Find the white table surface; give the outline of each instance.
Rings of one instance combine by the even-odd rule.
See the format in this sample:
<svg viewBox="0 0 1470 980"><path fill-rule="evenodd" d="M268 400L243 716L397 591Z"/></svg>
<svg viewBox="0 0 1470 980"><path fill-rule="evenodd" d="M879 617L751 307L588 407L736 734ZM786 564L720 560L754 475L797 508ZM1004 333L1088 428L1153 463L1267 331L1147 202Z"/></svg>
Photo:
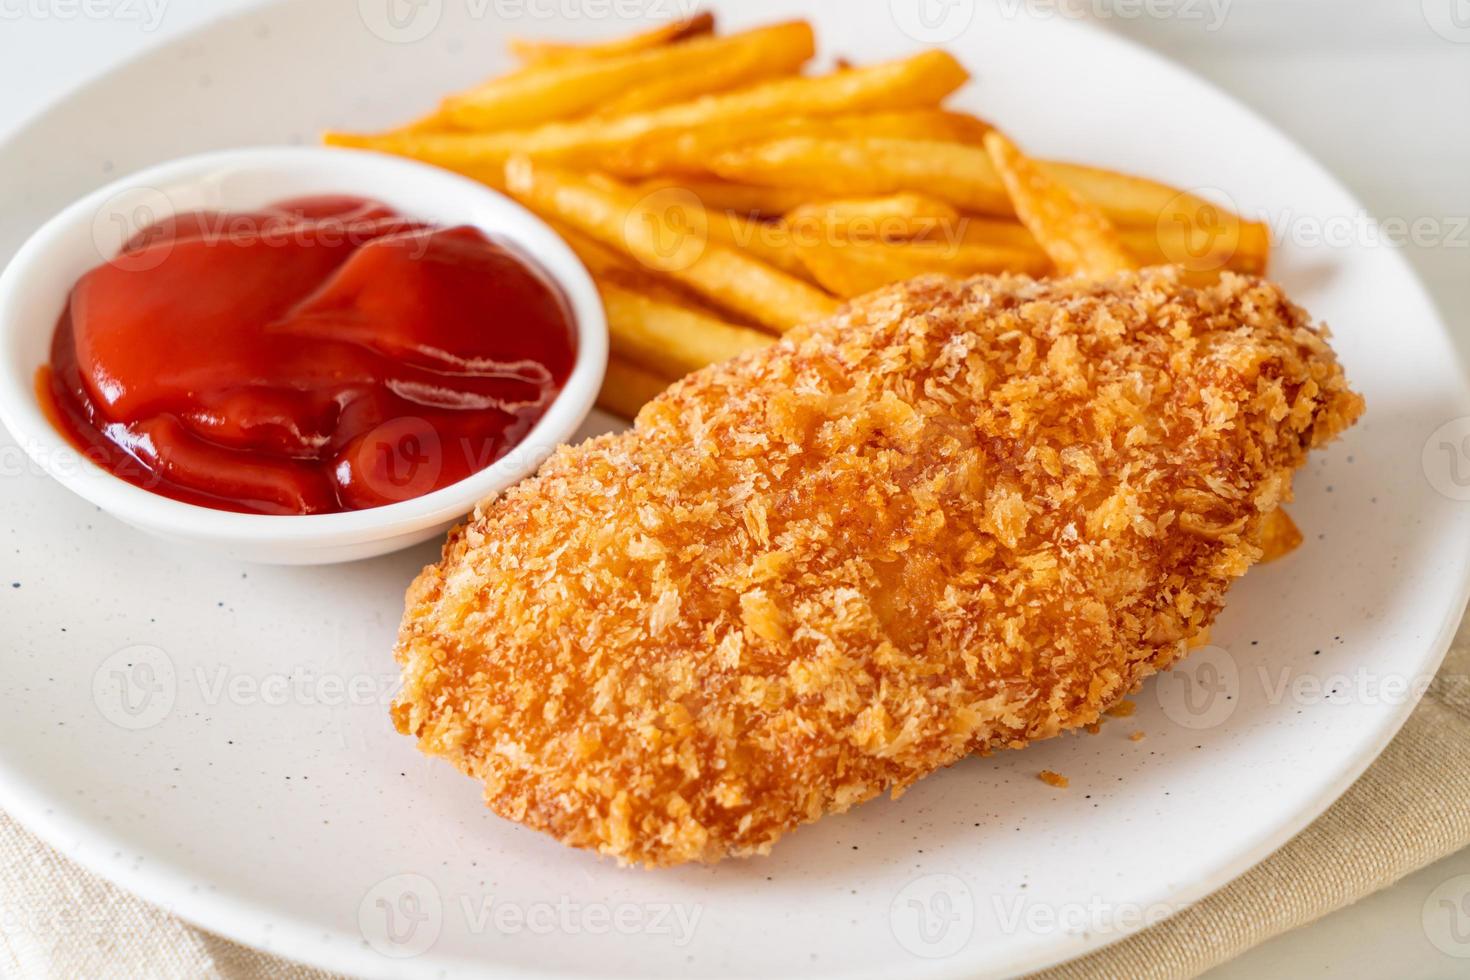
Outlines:
<svg viewBox="0 0 1470 980"><path fill-rule="evenodd" d="M1470 356L1470 3L1465 0L1035 0L1057 16L1089 16L1191 67L1270 118L1343 179L1377 218L1422 230L1403 246L1441 306L1463 355ZM0 0L0 137L80 82L168 37L256 0ZM1470 960L1449 958L1429 943L1420 924L1423 906L1438 883L1470 872L1468 849L1316 924L1286 935L1209 974L1211 980L1266 980L1320 976L1344 980L1432 980L1470 976ZM0 215L5 194L23 192L10 175L0 175Z"/></svg>

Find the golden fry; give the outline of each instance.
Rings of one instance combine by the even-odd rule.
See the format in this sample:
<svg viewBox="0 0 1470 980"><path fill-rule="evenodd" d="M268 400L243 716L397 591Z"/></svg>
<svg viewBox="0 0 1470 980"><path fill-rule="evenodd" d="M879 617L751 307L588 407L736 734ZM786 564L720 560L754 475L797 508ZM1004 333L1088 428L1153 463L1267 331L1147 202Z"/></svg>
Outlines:
<svg viewBox="0 0 1470 980"><path fill-rule="evenodd" d="M626 177L643 177L658 174L708 175L710 161L716 154L742 145L796 137L835 139L875 138L906 139L979 145L991 126L971 115L932 108L919 108L900 111L868 112L823 116L761 116L697 127L633 142L603 157L598 164L602 169Z"/></svg>
<svg viewBox="0 0 1470 980"><path fill-rule="evenodd" d="M1222 237L1211 244L1198 227L1174 225L1155 228L1123 228L1118 230L1125 246L1141 265L1181 265L1188 273L1213 273L1227 270L1250 275L1264 275L1267 270L1268 255L1238 248ZM1178 260L1181 255L1186 261Z"/></svg>
<svg viewBox="0 0 1470 980"><path fill-rule="evenodd" d="M1062 274L1102 278L1137 268L1137 262L1125 248L1115 228L1094 204L1044 173L1008 139L997 131L985 137L985 147L1006 188L1021 223L1027 227Z"/></svg>
<svg viewBox="0 0 1470 980"><path fill-rule="evenodd" d="M724 210L706 209L706 215L697 219L702 229L716 240L743 250L791 275L810 281L810 276L795 247L789 231L780 225L767 223ZM627 268L638 270L636 263L609 250L559 222L552 220L559 233L574 241L573 248L596 275L612 274L627 281ZM600 174L588 175L588 181L605 188L621 189L621 185ZM618 263L626 268L613 269L609 262ZM647 271L641 269L644 279L648 280ZM667 189L655 187L652 192Z"/></svg>
<svg viewBox="0 0 1470 980"><path fill-rule="evenodd" d="M1284 509L1278 508L1262 520L1260 544L1263 552L1260 562L1265 563L1275 561L1285 557L1297 549L1304 542L1303 534Z"/></svg>
<svg viewBox="0 0 1470 980"><path fill-rule="evenodd" d="M773 79L796 74L801 67L791 59L779 57L777 52L766 46L747 50L746 56L715 59L684 71L641 84L603 103L594 115L605 118L612 118L684 102L710 94L725 92Z"/></svg>
<svg viewBox="0 0 1470 980"><path fill-rule="evenodd" d="M975 244L996 245L1040 251L1040 247L1029 230L1015 219L990 218L965 215L954 228L944 227L937 233L939 237L956 234L961 241Z"/></svg>
<svg viewBox="0 0 1470 980"><path fill-rule="evenodd" d="M621 358L611 356L596 405L606 411L629 420L635 419L642 406L663 392L672 381L650 370L631 363Z"/></svg>
<svg viewBox="0 0 1470 980"><path fill-rule="evenodd" d="M393 132L408 133L440 133L457 131L453 124L441 110L437 108L398 128Z"/></svg>
<svg viewBox="0 0 1470 980"><path fill-rule="evenodd" d="M593 119L550 123L532 129L483 133L394 133L377 135L330 132L323 137L328 144L369 149L412 157L456 169L469 165L502 164L512 156L524 155L543 160L598 167L610 151L640 141L703 126L724 125L751 118L824 115L933 106L966 81L969 75L950 54L928 51L911 57L826 76L783 79L611 120Z"/></svg>
<svg viewBox="0 0 1470 980"><path fill-rule="evenodd" d="M714 363L726 360L744 351L773 342L771 336L756 330L735 325L699 312L614 283L604 282L599 285L608 320L613 354L666 376L678 377Z"/></svg>
<svg viewBox="0 0 1470 980"><path fill-rule="evenodd" d="M595 279L611 277L620 278L638 273L638 266L632 260L549 215L541 215L574 252Z"/></svg>
<svg viewBox="0 0 1470 980"><path fill-rule="evenodd" d="M668 23L631 35L606 41L582 44L512 38L509 43L510 52L525 65L543 67L575 61L594 60L629 54L673 44L713 33L715 26L715 16L708 12L702 12L688 18Z"/></svg>
<svg viewBox="0 0 1470 980"><path fill-rule="evenodd" d="M801 136L740 147L716 153L708 162L709 169L719 177L752 184L801 189L826 198L878 196L913 191L929 194L964 210L999 215L1012 214L1010 203L985 151L979 147L936 141L881 138L836 139Z"/></svg>
<svg viewBox="0 0 1470 980"><path fill-rule="evenodd" d="M1270 231L1266 224L1241 218L1231 211L1197 195L1158 182L1085 165L1041 162L1039 168L1097 205L1119 226L1154 230L1161 258L1167 263L1180 265L1194 271L1211 271L1227 267L1260 274L1268 265L1271 250Z"/></svg>
<svg viewBox="0 0 1470 980"><path fill-rule="evenodd" d="M846 298L860 296L882 287L927 274L937 274L960 278L976 275L1011 272L1042 276L1049 267L1046 257L1034 249L1029 250L969 244L952 245L941 242L923 241L894 243L829 241L802 247L800 254L817 282L828 290Z"/></svg>
<svg viewBox="0 0 1470 980"><path fill-rule="evenodd" d="M904 192L876 198L851 198L808 204L789 213L785 220L799 235L810 232L825 234L839 239L882 240L923 238L952 227L958 227L961 220L959 212L947 203L919 193Z"/></svg>
<svg viewBox="0 0 1470 980"><path fill-rule="evenodd" d="M690 289L724 309L731 310L773 330L782 331L835 312L838 304L819 290L710 236L708 215L693 196L676 188L643 196L631 188L614 188L578 175L537 164L526 158L515 158L507 167L508 190L536 211L553 216Z"/></svg>
<svg viewBox="0 0 1470 980"><path fill-rule="evenodd" d="M765 222L728 211L710 211L709 216L709 231L716 239L744 250L788 274L810 281L810 275L802 260L790 229L782 222Z"/></svg>
<svg viewBox="0 0 1470 980"><path fill-rule="evenodd" d="M961 209L991 217L1014 217L1015 212L998 173L984 148L934 141L887 139L831 139L796 137L725 150L710 157L710 170L729 181L781 189L818 198L857 197L915 191L939 198ZM1169 262L1193 268L1209 265L1264 270L1269 253L1269 231L1195 195L1150 180L1074 164L1037 161L1037 169L1093 203L1117 226L1155 229Z"/></svg>
<svg viewBox="0 0 1470 980"><path fill-rule="evenodd" d="M996 245L1040 251L1040 247L1027 229L1017 221L964 216L957 223L941 225L930 237L939 240L956 240L977 244ZM1140 266L1179 264L1172 257L1192 245L1188 238L1196 232L1176 225L1161 225L1157 227L1122 227L1117 230L1124 245ZM1199 253L1186 267L1187 271L1211 268L1258 275L1265 273L1265 256L1249 254L1242 250Z"/></svg>
<svg viewBox="0 0 1470 980"><path fill-rule="evenodd" d="M815 40L809 23L794 21L728 36L708 36L678 44L612 57L570 63L504 76L444 100L443 112L454 125L473 130L505 130L578 115L599 108L610 92L677 77L717 65L738 66L758 77L793 73L815 53Z"/></svg>
<svg viewBox="0 0 1470 980"><path fill-rule="evenodd" d="M778 217L811 201L809 192L740 184L714 179L704 180L680 177L649 180L635 185L641 193L650 193L664 188L677 187L689 191L710 211L727 211L751 217Z"/></svg>

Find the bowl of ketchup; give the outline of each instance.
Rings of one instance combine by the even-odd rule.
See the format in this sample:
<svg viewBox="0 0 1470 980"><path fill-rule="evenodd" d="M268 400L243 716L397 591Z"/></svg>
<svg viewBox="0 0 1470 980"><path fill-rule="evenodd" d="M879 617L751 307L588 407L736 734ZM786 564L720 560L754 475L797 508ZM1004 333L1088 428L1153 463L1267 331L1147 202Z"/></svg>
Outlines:
<svg viewBox="0 0 1470 980"><path fill-rule="evenodd" d="M34 462L73 492L144 531L248 560L295 564L348 561L393 551L437 536L478 504L533 472L556 446L572 438L590 410L606 368L607 332L600 300L587 272L559 236L531 213L483 184L420 163L370 153L326 148L259 148L189 157L124 178L73 204L34 233L0 277L0 417Z"/></svg>

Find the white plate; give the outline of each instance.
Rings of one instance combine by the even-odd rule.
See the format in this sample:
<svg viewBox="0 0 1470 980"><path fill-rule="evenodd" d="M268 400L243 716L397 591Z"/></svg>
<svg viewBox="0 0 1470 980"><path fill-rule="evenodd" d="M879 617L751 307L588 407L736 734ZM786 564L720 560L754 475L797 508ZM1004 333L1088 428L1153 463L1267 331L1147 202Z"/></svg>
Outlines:
<svg viewBox="0 0 1470 980"><path fill-rule="evenodd" d="M621 870L483 812L475 786L390 731L385 706L396 675L389 653L405 583L434 549L332 569L274 569L226 564L149 539L112 521L30 471L18 449L1 445L3 670L9 695L0 719L0 804L83 864L216 932L316 964L369 975L830 976L983 976L1036 968L1100 946L1234 878L1306 825L1372 760L1411 709L1411 689L1434 671L1464 604L1470 551L1470 421L1470 396L1435 312L1400 257L1359 230L1362 207L1290 142L1202 82L1130 45L1059 16L1023 14L1020 0L932 5L938 21L895 22L888 3L729 2L730 24L776 19L809 7L827 51L869 60L942 40L977 72L965 100L1036 150L1119 166L1197 188L1229 188L1233 203L1284 228L1275 274L1336 331L1336 345L1371 408L1362 424L1300 475L1295 513L1308 545L1281 564L1253 571L1235 591L1211 649L1140 694L1137 716L1017 753L969 761L923 782L902 800L874 802L794 834L767 859L656 873ZM378 0L280 5L206 28L82 89L0 148L5 217L0 255L56 208L116 175L175 155L241 144L310 141L323 126L374 127L412 115L438 94L505 66L500 43L507 32L589 36L629 29L606 16L630 3L425 1L392 22ZM1034 778L1043 767L1069 775L1072 787L1057 791ZM1340 245L1311 245L1313 233L1346 231Z"/></svg>

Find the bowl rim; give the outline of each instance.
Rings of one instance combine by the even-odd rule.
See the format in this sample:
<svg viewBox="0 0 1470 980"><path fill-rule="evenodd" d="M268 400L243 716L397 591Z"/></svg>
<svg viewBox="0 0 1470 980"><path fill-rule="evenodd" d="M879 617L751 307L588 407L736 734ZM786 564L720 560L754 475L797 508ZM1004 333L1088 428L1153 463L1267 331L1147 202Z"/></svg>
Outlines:
<svg viewBox="0 0 1470 980"><path fill-rule="evenodd" d="M370 151L330 147L255 146L192 155L149 167L112 181L68 205L30 235L0 275L0 343L5 363L0 363L0 419L34 463L73 493L130 524L218 544L275 544L329 547L389 538L457 520L478 504L533 473L551 452L575 433L594 405L607 368L609 340L604 307L592 277L570 246L539 217L501 192L461 175L413 160ZM418 497L369 509L310 515L272 515L236 512L180 501L130 483L93 462L52 424L39 402L32 379L43 364L19 365L12 362L12 339L36 331L52 332L71 286L55 300L53 318L38 322L19 308L37 301L27 294L33 272L74 252L66 241L82 226L90 225L108 201L134 188L183 188L217 172L292 166L334 168L344 175L339 193L375 197L414 218L414 208L395 202L410 186L429 187L465 197L466 223L507 244L546 275L563 292L572 315L577 343L574 364L561 391L530 431L498 461L457 482ZM278 196L287 199L300 192L283 185Z"/></svg>

